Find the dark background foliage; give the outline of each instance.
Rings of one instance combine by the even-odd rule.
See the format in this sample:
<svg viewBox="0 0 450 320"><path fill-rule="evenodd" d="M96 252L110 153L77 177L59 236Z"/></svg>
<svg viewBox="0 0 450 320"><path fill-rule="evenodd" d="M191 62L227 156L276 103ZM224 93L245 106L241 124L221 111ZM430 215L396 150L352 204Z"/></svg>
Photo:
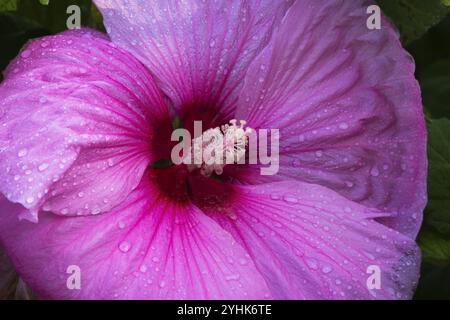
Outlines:
<svg viewBox="0 0 450 320"><path fill-rule="evenodd" d="M402 42L415 59L417 67L416 74L422 89L423 102L429 134L428 152L429 164L428 186L429 202L424 215L424 222L418 238L423 254L421 277L415 299L450 299L450 13L450 0L377 0L378 4L397 26L400 32ZM79 5L82 12L82 25L103 30L102 18L90 0L0 0L0 70L4 69L29 39L66 30L67 7L73 4Z"/></svg>

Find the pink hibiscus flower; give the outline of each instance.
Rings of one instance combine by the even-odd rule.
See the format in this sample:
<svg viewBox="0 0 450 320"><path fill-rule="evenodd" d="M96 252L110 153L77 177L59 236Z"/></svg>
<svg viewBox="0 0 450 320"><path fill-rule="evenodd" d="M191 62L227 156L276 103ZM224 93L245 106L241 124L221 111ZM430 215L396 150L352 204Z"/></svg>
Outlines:
<svg viewBox="0 0 450 320"><path fill-rule="evenodd" d="M381 31L366 28L368 1L266 0L236 1L153 1L95 0L105 19L108 36L89 30L70 31L30 42L9 66L0 89L0 190L4 196L0 206L0 242L23 279L40 298L129 299L253 299L403 299L412 297L419 275L420 253L414 240L419 228L426 199L426 135L419 88L414 76L414 62L401 46L395 28L383 17ZM170 159L172 121L177 115L185 128L192 129L193 120L202 120L204 130L224 125L232 119L245 120L250 128L280 129L280 169L276 176L260 176L260 165L226 165L222 174L212 178L184 165L154 166L159 160ZM68 267L76 265L81 272L81 288L72 290L66 285ZM379 268L381 284L374 289L367 284L371 265Z"/></svg>

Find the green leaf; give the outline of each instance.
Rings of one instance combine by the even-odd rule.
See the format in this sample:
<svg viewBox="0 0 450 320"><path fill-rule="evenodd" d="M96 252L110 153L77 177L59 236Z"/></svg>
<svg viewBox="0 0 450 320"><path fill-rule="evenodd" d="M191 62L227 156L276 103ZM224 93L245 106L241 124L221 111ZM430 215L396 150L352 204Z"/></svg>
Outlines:
<svg viewBox="0 0 450 320"><path fill-rule="evenodd" d="M174 130L177 129L182 128L182 123L181 118L177 116L177 118L176 116L172 122L172 126Z"/></svg>
<svg viewBox="0 0 450 320"><path fill-rule="evenodd" d="M414 297L414 299L450 299L450 266L445 267L432 265L423 262L421 270L421 275L418 287Z"/></svg>
<svg viewBox="0 0 450 320"><path fill-rule="evenodd" d="M98 10L96 6L93 3L91 7L90 17L89 26L95 29L105 32L105 29L103 23L103 18L101 14Z"/></svg>
<svg viewBox="0 0 450 320"><path fill-rule="evenodd" d="M442 20L448 13L448 9L441 0L377 0L378 3L386 15L390 17L393 22L398 28L400 32L402 41L405 45L421 37L430 28Z"/></svg>
<svg viewBox="0 0 450 320"><path fill-rule="evenodd" d="M72 5L76 5L80 7L81 11L81 22L83 26L90 26L92 1L90 0L67 0L47 1L42 4L42 1L34 0L25 0L19 2L18 11L22 16L35 21L48 30L53 33L56 33L67 30L66 22L69 17L67 13L67 8Z"/></svg>
<svg viewBox="0 0 450 320"><path fill-rule="evenodd" d="M437 265L450 265L450 237L442 234L436 231L429 227L425 227L421 232L418 238L418 243L422 251L422 257L424 261Z"/></svg>
<svg viewBox="0 0 450 320"><path fill-rule="evenodd" d="M7 11L13 11L17 10L17 0L0 0L0 12Z"/></svg>
<svg viewBox="0 0 450 320"><path fill-rule="evenodd" d="M155 162L151 165L151 168L156 168L154 169L161 168L166 168L170 167L173 163L172 164L171 160L162 159Z"/></svg>
<svg viewBox="0 0 450 320"><path fill-rule="evenodd" d="M2 48L0 51L0 70L4 69L14 57L16 57L19 51L22 47L29 39L46 35L47 34L46 30L42 29L39 25L15 13L9 12L0 12L0 43L2 44ZM0 74L0 82L1 80L1 72Z"/></svg>
<svg viewBox="0 0 450 320"><path fill-rule="evenodd" d="M432 64L420 73L419 77L421 85L424 105L426 105L432 117L437 118L446 117L450 117L450 59L442 60Z"/></svg>
<svg viewBox="0 0 450 320"><path fill-rule="evenodd" d="M450 119L442 118L444 119L433 120L429 121L428 130L429 130L428 143L429 172L428 179L428 205L426 209L425 220L426 224L433 227L440 233L450 236Z"/></svg>

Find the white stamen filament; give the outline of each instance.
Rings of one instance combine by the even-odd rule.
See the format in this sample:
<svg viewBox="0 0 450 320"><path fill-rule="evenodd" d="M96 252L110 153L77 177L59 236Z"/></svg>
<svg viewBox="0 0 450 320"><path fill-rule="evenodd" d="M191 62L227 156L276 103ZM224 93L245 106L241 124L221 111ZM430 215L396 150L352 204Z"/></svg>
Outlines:
<svg viewBox="0 0 450 320"><path fill-rule="evenodd" d="M200 136L192 140L192 144L194 152L190 152L183 158L183 162L187 164L189 170L192 171L199 168L202 175L209 176L214 172L218 175L222 175L224 166L227 164L240 163L243 159L245 162L246 147L248 143L248 137L252 132L252 128L245 128L246 121L240 119L239 126L234 118L230 123L216 128L209 129ZM191 164L192 157L194 160L194 164Z"/></svg>

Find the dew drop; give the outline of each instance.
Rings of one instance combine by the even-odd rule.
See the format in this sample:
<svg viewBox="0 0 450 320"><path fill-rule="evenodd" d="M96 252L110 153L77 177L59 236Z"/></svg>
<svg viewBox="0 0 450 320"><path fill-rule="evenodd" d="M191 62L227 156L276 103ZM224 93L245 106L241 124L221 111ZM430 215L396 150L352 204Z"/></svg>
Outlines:
<svg viewBox="0 0 450 320"><path fill-rule="evenodd" d="M145 273L147 271L147 267L145 265L141 265L140 269L139 269L141 273Z"/></svg>
<svg viewBox="0 0 450 320"><path fill-rule="evenodd" d="M292 204L298 203L298 199L295 197L291 195L285 195L287 196L283 196L285 197L283 198L285 202Z"/></svg>
<svg viewBox="0 0 450 320"><path fill-rule="evenodd" d="M273 194L269 197L273 200L279 200L280 198L281 197L275 194Z"/></svg>
<svg viewBox="0 0 450 320"><path fill-rule="evenodd" d="M226 280L228 281L237 280L241 277L240 276L239 274L234 274L226 276Z"/></svg>
<svg viewBox="0 0 450 320"><path fill-rule="evenodd" d="M322 272L326 274L330 273L332 270L333 269L329 266L325 266L322 268Z"/></svg>
<svg viewBox="0 0 450 320"><path fill-rule="evenodd" d="M305 261L307 265L309 268L314 270L318 269L317 261L315 259L311 258L307 258Z"/></svg>
<svg viewBox="0 0 450 320"><path fill-rule="evenodd" d="M376 168L372 168L370 172L370 174L374 177L380 176L378 175L380 174L378 169Z"/></svg>
<svg viewBox="0 0 450 320"><path fill-rule="evenodd" d="M27 155L28 152L27 149L22 149L18 152L18 156L21 157L23 157Z"/></svg>
<svg viewBox="0 0 450 320"><path fill-rule="evenodd" d="M343 130L349 129L347 128L349 127L347 123L341 123L340 125L339 123L339 128Z"/></svg>
<svg viewBox="0 0 450 320"><path fill-rule="evenodd" d="M131 246L128 241L124 241L119 244L119 250L125 253L128 252Z"/></svg>
<svg viewBox="0 0 450 320"><path fill-rule="evenodd" d="M46 170L49 166L47 163L42 163L42 164L38 166L38 170L41 171L41 172Z"/></svg>
<svg viewBox="0 0 450 320"><path fill-rule="evenodd" d="M29 58L31 54L30 50L25 50L21 53L21 57L24 59L25 59Z"/></svg>

